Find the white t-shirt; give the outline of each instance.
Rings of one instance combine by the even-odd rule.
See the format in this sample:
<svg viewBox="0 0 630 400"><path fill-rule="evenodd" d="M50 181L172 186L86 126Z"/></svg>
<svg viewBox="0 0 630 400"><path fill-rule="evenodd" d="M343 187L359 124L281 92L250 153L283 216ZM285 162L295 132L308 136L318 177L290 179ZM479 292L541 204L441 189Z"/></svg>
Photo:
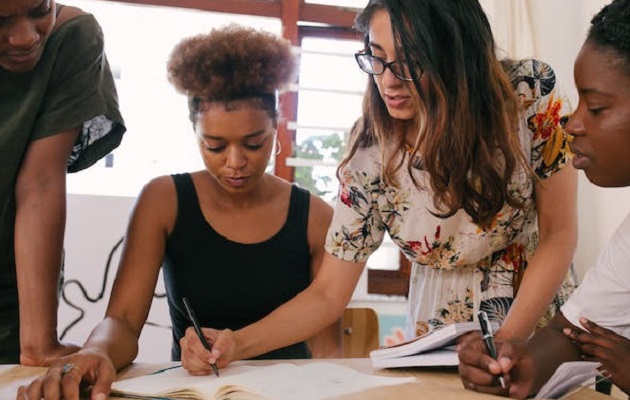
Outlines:
<svg viewBox="0 0 630 400"><path fill-rule="evenodd" d="M567 319L576 326L580 328L579 317L585 317L601 326L611 330L625 337L630 339L630 213L625 219L614 234L605 250L600 256L596 265L588 270L582 283L576 290L562 308L562 312Z"/></svg>

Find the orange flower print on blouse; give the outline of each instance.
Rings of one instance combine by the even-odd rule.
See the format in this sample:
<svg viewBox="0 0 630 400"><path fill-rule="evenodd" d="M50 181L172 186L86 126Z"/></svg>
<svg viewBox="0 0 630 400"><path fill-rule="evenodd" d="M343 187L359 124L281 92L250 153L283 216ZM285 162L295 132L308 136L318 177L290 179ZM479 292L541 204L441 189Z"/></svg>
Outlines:
<svg viewBox="0 0 630 400"><path fill-rule="evenodd" d="M552 93L545 108L540 112L533 115L528 119L528 127L534 134L533 141L541 143L535 149L542 152L542 162L539 170L535 171L540 175L545 175L557 165L558 161L565 158L568 151L568 141L563 126L568 116L560 114L563 108L562 99L556 99Z"/></svg>

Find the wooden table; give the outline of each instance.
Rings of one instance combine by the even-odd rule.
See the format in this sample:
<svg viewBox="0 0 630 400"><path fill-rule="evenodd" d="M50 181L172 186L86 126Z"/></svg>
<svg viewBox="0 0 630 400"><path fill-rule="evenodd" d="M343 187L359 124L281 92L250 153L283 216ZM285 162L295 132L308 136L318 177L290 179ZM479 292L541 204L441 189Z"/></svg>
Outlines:
<svg viewBox="0 0 630 400"><path fill-rule="evenodd" d="M358 393L342 396L337 400L378 400L385 399L408 400L429 399L452 400L483 400L498 399L498 397L476 393L463 388L455 369L431 369L423 368L380 370L372 368L368 359L360 359L329 359L317 361L333 362L353 368L363 373L392 376L411 376L418 377L417 381L394 386L374 388ZM18 386L27 384L36 377L44 373L47 368L37 367L27 367L11 365L0 366L0 399L5 400L14 399ZM163 368L174 363L151 364L145 363L134 363L119 374L118 378L123 379L150 373ZM596 392L589 388L585 388L566 398L568 400L611 400L611 397ZM248 365L269 365L280 361L241 361ZM289 360L288 362L299 364L310 362L309 360Z"/></svg>

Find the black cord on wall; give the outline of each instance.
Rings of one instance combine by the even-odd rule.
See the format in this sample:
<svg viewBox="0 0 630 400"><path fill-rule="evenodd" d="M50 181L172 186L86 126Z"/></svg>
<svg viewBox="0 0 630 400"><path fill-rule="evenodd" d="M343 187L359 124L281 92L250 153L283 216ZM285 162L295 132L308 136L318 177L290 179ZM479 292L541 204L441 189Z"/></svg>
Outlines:
<svg viewBox="0 0 630 400"><path fill-rule="evenodd" d="M62 329L60 336L60 340L63 340L69 330L76 326L85 316L85 310L78 304L69 299L66 290L72 285L76 285L82 294L83 299L90 303L97 303L103 299L106 289L110 270L113 258L116 252L121 246L124 241L124 235L114 245L110 252L105 266L100 291L95 297L90 296L84 285L78 279L71 279L64 282L61 294L63 301L71 308L75 310L79 313L78 317L68 323L69 324ZM144 324L171 330L171 325L164 325L148 321ZM164 293L154 293L153 298L163 298L167 295Z"/></svg>

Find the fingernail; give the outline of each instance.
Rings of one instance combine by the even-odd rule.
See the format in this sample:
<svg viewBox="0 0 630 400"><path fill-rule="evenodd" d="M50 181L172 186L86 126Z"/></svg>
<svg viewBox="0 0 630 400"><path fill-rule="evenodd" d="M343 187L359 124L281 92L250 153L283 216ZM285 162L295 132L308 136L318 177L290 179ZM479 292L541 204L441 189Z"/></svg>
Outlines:
<svg viewBox="0 0 630 400"><path fill-rule="evenodd" d="M571 335L572 331L570 328L563 328L563 333L566 335Z"/></svg>
<svg viewBox="0 0 630 400"><path fill-rule="evenodd" d="M98 393L95 399L96 400L107 400L107 396L103 393Z"/></svg>

